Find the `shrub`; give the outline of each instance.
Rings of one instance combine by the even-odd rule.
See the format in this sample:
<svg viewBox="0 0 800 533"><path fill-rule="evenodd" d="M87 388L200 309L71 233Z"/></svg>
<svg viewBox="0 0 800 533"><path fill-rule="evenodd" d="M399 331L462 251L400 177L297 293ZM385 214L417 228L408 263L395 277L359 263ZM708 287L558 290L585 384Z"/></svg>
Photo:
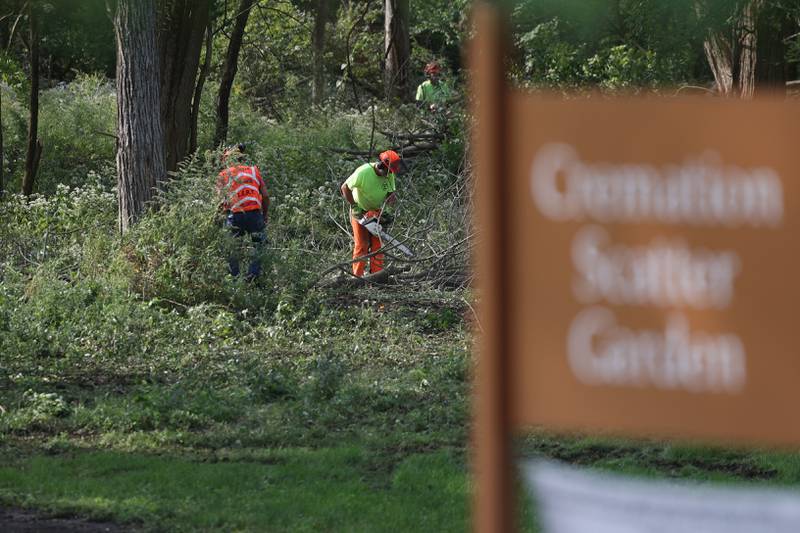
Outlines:
<svg viewBox="0 0 800 533"><path fill-rule="evenodd" d="M101 76L81 74L72 83L62 84L41 93L39 134L43 145L41 161L36 181L36 190L43 193L52 193L58 185L79 186L90 184L100 184L109 189L116 184L115 158L116 100L113 84Z"/></svg>

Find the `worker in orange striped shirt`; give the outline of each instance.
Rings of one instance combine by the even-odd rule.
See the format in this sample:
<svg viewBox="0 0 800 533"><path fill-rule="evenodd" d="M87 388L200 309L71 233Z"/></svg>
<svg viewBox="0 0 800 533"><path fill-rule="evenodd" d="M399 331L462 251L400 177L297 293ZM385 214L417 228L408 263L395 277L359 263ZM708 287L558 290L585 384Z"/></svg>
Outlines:
<svg viewBox="0 0 800 533"><path fill-rule="evenodd" d="M227 213L226 225L237 239L249 234L255 246L255 254L250 263L246 280L253 280L261 273L259 255L266 241L265 228L268 221L268 209L270 200L266 186L258 167L249 163L244 144L239 144L226 150L223 155L223 163L230 165L219 173L218 189L224 197L222 208ZM232 276L239 276L240 270L238 258L234 255L229 258L229 269Z"/></svg>

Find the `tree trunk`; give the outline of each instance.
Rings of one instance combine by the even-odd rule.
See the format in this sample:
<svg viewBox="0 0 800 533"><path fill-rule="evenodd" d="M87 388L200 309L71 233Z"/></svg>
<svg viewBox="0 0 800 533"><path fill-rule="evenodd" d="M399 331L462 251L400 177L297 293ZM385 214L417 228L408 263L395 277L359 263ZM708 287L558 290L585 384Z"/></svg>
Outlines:
<svg viewBox="0 0 800 533"><path fill-rule="evenodd" d="M26 163L22 186L22 193L27 196L32 195L38 164L40 159L42 146L38 138L38 118L39 78L39 50L38 21L33 8L33 1L29 5L29 19L30 83L29 116Z"/></svg>
<svg viewBox="0 0 800 533"><path fill-rule="evenodd" d="M249 14L256 0L241 0L237 11L234 28L227 51L218 96L214 145L218 146L224 143L227 139L229 116L229 102L231 90L238 66L238 58Z"/></svg>
<svg viewBox="0 0 800 533"><path fill-rule="evenodd" d="M4 163L4 148L2 109L2 81L0 78L0 199L1 201L4 195L5 186Z"/></svg>
<svg viewBox="0 0 800 533"><path fill-rule="evenodd" d="M324 91L325 87L324 70L325 36L325 32L328 15L328 8L329 0L317 0L316 4L314 30L312 35L313 55L313 75L312 100L315 105L320 105L324 99Z"/></svg>
<svg viewBox="0 0 800 533"><path fill-rule="evenodd" d="M209 23L210 0L162 0L159 16L159 47L161 71L161 115L163 123L166 153L166 167L168 171L174 171L178 165L189 153L192 118L192 106L205 31Z"/></svg>
<svg viewBox="0 0 800 533"><path fill-rule="evenodd" d="M192 102L189 148L189 153L194 153L197 149L197 136L200 107L203 87L209 73L211 62L213 35L212 26L209 22L206 31L205 53L203 63L197 82Z"/></svg>
<svg viewBox="0 0 800 533"><path fill-rule="evenodd" d="M730 95L733 89L733 61L731 45L729 41L723 37L721 33L715 32L708 35L704 43L704 49L706 57L714 77L716 89L719 93L726 96Z"/></svg>
<svg viewBox="0 0 800 533"><path fill-rule="evenodd" d="M750 0L743 7L738 30L739 38L736 42L735 52L739 59L733 63L733 78L736 82L739 96L745 99L751 99L755 94L757 51L757 21L760 9L763 4L763 0Z"/></svg>
<svg viewBox="0 0 800 533"><path fill-rule="evenodd" d="M788 19L786 13L777 7L762 0L747 0L734 12L732 26L710 31L704 43L704 51L715 80L718 92L725 96L735 96L748 99L767 89L776 89L785 93L785 82L787 78L784 37L789 34ZM705 4L697 3L698 12L702 14Z"/></svg>
<svg viewBox="0 0 800 533"><path fill-rule="evenodd" d="M385 57L384 80L385 94L387 98L397 98L407 102L410 98L409 73L410 51L409 22L409 5L408 0L385 0Z"/></svg>
<svg viewBox="0 0 800 533"><path fill-rule="evenodd" d="M117 131L118 139L116 159L118 178L119 204L119 227L121 232L126 232L142 215L157 186L163 181L166 175L164 148L164 137L160 115L159 59L156 38L156 0L119 0L114 22L117 45Z"/></svg>

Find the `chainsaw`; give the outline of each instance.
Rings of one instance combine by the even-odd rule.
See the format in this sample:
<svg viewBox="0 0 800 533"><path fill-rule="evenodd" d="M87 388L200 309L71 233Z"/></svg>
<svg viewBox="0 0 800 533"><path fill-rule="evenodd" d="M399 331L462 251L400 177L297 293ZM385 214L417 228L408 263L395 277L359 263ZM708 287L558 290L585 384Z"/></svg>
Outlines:
<svg viewBox="0 0 800 533"><path fill-rule="evenodd" d="M408 257L413 257L414 255L410 249L402 243L384 231L380 225L378 217L364 215L359 219L358 223L373 235L379 237L383 243L395 247Z"/></svg>

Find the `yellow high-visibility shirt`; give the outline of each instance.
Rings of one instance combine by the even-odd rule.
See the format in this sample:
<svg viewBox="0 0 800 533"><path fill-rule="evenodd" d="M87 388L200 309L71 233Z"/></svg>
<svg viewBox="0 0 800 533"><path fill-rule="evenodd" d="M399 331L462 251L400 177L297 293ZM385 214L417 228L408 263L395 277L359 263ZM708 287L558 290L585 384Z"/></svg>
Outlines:
<svg viewBox="0 0 800 533"><path fill-rule="evenodd" d="M386 177L377 175L372 164L364 163L344 182L353 193L354 199L359 208L365 211L380 209L384 201L388 195L396 190L394 173L389 172Z"/></svg>

